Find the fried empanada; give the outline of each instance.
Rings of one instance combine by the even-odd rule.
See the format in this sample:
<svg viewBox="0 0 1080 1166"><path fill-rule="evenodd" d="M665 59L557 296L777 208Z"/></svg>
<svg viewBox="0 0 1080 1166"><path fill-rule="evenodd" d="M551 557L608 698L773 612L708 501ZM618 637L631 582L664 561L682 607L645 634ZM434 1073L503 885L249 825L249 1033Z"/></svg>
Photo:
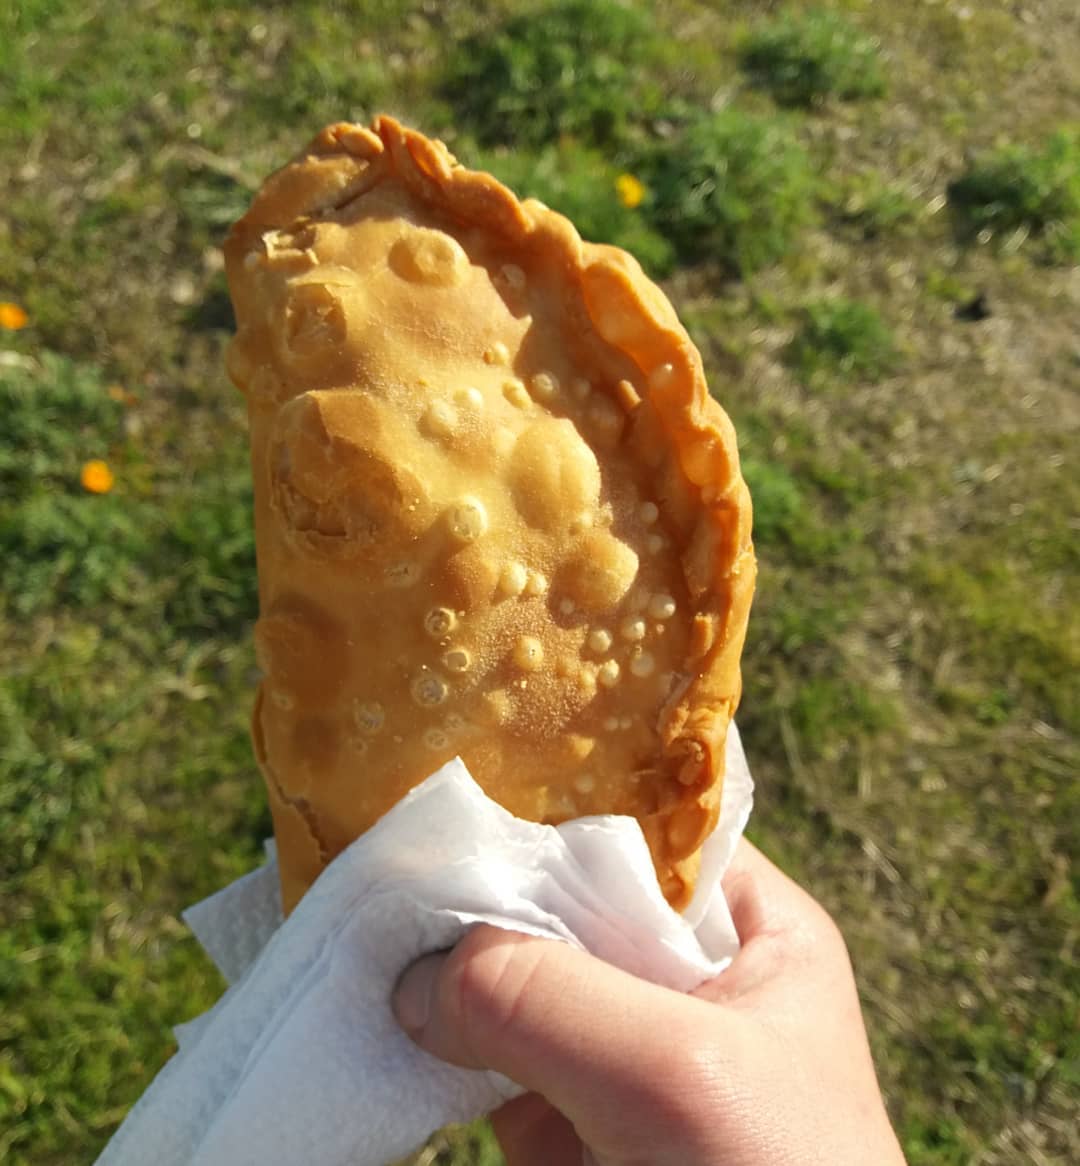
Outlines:
<svg viewBox="0 0 1080 1166"><path fill-rule="evenodd" d="M383 117L370 128L334 124L266 182L224 247L238 325L227 368L249 405L261 615L254 634L263 679L254 712L253 739L272 805L286 910L291 908L330 860L440 764L459 754L489 795L520 817L551 823L602 812L634 815L643 826L664 895L678 909L692 894L701 844L717 822L726 732L740 695L739 660L755 578L749 504L731 423L706 389L700 357L664 296L627 253L582 242L569 221L533 200L520 201L489 175L461 168L444 146Z"/></svg>

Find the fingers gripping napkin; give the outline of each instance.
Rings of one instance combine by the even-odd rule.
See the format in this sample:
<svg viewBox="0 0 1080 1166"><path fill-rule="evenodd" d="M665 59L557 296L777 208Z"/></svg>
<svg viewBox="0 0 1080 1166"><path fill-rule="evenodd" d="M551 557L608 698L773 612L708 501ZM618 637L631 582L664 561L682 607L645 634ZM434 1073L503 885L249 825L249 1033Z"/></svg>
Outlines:
<svg viewBox="0 0 1080 1166"><path fill-rule="evenodd" d="M381 117L370 129L342 124L324 130L302 155L268 180L225 244L227 271L240 328L229 352L229 373L249 401L261 614L255 640L264 678L252 720L255 750L270 793L286 911L291 910L327 864L438 766L458 754L490 797L519 817L552 825L591 814L632 814L642 825L663 894L679 909L691 900L703 843L718 821L726 733L740 694L739 660L755 576L748 499L729 419L707 392L699 356L660 290L618 249L583 243L568 220L457 164L443 145Z"/></svg>
<svg viewBox="0 0 1080 1166"><path fill-rule="evenodd" d="M484 795L459 762L453 761L417 788L336 859L280 927L278 878L272 862L184 915L227 978L239 977L211 1011L178 1031L180 1050L143 1095L100 1159L98 1166L380 1166L411 1153L435 1128L481 1116L519 1090L493 1073L454 1068L424 1053L404 1034L391 1013L391 992L403 970L418 956L453 945L471 925L481 922L573 943L631 973L684 992L724 969L739 945L719 883L749 812L751 785L734 728L727 741L728 772L719 827L705 844L700 883L687 911L677 915L662 898L640 830L630 818L591 818L553 828L516 819Z"/></svg>

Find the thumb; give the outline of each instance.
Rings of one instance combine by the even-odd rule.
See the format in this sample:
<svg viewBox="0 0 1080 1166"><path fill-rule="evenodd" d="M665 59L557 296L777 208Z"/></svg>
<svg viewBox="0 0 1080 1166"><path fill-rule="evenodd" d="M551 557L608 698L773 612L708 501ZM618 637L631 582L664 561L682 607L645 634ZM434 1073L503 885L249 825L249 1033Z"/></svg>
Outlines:
<svg viewBox="0 0 1080 1166"><path fill-rule="evenodd" d="M718 1008L640 980L566 944L483 926L476 927L450 952L423 957L404 973L392 1001L398 1022L419 1046L440 1059L465 1067L494 1069L544 1097L573 1121L583 1139L595 1146L626 1142L635 1114L648 1121L649 1142L669 1123L657 1119L668 1116L676 1127L688 1116L678 1112L680 1096L706 1085L701 1079L689 1081L685 1050L700 1041L706 1014L714 1025Z"/></svg>

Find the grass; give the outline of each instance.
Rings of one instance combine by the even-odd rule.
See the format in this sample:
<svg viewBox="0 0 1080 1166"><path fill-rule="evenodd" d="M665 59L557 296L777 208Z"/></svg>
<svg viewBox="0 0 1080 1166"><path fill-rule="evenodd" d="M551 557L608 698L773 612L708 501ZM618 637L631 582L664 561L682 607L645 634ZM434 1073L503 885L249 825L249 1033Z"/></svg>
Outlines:
<svg viewBox="0 0 1080 1166"><path fill-rule="evenodd" d="M730 109L716 114L694 116L669 140L657 145L644 161L643 172L651 194L647 210L655 228L668 236L683 262L711 261L734 275L749 275L779 260L794 243L799 230L811 220L812 172L805 152L783 122Z"/></svg>
<svg viewBox="0 0 1080 1166"><path fill-rule="evenodd" d="M949 184L948 197L961 238L985 241L1008 235L1007 245L1020 246L1028 236L1034 237L1050 262L1068 263L1080 261L1080 133L1057 132L1038 150L1016 145L1001 148L973 162L962 175Z"/></svg>
<svg viewBox="0 0 1080 1166"><path fill-rule="evenodd" d="M780 104L796 107L808 107L831 97L845 100L882 96L886 88L878 45L874 39L862 33L841 14L827 10L817 9L802 13L789 13L782 18L759 26L747 37L740 54L740 62L753 84L768 91Z"/></svg>
<svg viewBox="0 0 1080 1166"><path fill-rule="evenodd" d="M601 147L618 141L637 112L644 76L644 48L649 42L649 22L643 12L610 0L557 0L553 3L524 5L525 10L493 29L486 27L452 46L441 88L453 106L459 123L486 145L509 144L542 147L569 136Z"/></svg>
<svg viewBox="0 0 1080 1166"><path fill-rule="evenodd" d="M747 649L741 725L760 788L751 834L837 914L851 945L883 1086L913 1165L1076 1162L1078 887L1077 533L1075 255L1063 247L1075 218L1075 141L1060 129L1080 123L1080 23L1071 0L1047 0L1031 22L1012 3L788 6L778 26L749 0L596 6L603 37L583 55L571 5L357 0L240 5L181 0L128 6L29 0L0 10L0 70L6 83L0 142L0 299L26 308L29 325L0 333L0 811L0 1158L17 1166L88 1163L172 1049L170 1027L211 1004L222 985L178 920L179 910L253 866L270 823L248 743L255 603L244 410L221 370L231 320L216 247L260 178L330 119L387 109L447 138L457 153L571 214L589 236L628 245L664 282L703 351L714 390L734 416L754 497L761 577ZM419 1161L447 1166L494 1166L499 1158L484 1124L437 1135ZM865 41L889 81L887 102L841 92L840 78ZM779 26L789 38L760 77L747 68L748 45ZM796 103L766 80L785 63L813 82ZM107 460L116 485L100 496L82 489L82 465ZM816 21L845 31L819 59L806 30ZM472 67L476 91L497 80L476 105L456 78ZM619 196L625 172L643 183L641 202ZM979 319L955 311L979 298Z"/></svg>
<svg viewBox="0 0 1080 1166"><path fill-rule="evenodd" d="M808 386L818 386L831 380L878 379L895 366L897 355L892 333L874 308L860 301L837 298L810 303L805 308L796 334L786 352L786 360L801 380Z"/></svg>

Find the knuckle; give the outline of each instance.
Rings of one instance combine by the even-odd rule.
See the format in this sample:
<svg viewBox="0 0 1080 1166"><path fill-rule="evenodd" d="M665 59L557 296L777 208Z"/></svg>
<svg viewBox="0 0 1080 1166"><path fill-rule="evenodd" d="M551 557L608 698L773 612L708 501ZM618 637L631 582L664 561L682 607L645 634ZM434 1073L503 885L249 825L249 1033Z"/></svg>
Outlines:
<svg viewBox="0 0 1080 1166"><path fill-rule="evenodd" d="M478 1063L487 1063L492 1050L500 1047L528 1004L531 991L549 953L550 943L484 925L473 930L455 948L448 962L443 986L445 1007L453 1018L461 1044Z"/></svg>

